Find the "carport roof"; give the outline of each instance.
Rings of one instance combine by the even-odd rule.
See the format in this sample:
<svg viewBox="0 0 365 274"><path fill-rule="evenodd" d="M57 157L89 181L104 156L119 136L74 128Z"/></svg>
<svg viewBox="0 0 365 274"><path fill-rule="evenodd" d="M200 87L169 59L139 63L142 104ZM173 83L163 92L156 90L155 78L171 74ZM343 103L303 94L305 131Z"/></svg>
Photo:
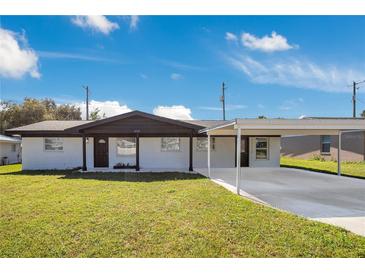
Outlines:
<svg viewBox="0 0 365 274"><path fill-rule="evenodd" d="M330 130L343 131L358 130L362 131L365 130L365 119L361 118L317 118L295 119L252 119L249 118L245 119L236 119L232 121L228 121L225 123L202 129L199 133L204 133L212 131L227 130L234 130L239 128L249 130L298 130L302 131L309 130Z"/></svg>

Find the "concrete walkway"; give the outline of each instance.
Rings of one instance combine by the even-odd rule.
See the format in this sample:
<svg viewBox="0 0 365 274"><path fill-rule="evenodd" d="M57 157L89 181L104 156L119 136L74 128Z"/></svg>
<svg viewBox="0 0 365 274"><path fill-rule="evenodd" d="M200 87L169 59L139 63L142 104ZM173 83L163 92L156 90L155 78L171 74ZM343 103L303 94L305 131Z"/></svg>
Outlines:
<svg viewBox="0 0 365 274"><path fill-rule="evenodd" d="M241 168L242 179L240 185L240 194L254 200L301 216L342 227L358 234L365 236L365 180L357 179L302 170L285 168ZM211 179L221 185L236 193L235 176L235 168L213 168L211 171ZM207 176L207 169L196 169L197 172Z"/></svg>

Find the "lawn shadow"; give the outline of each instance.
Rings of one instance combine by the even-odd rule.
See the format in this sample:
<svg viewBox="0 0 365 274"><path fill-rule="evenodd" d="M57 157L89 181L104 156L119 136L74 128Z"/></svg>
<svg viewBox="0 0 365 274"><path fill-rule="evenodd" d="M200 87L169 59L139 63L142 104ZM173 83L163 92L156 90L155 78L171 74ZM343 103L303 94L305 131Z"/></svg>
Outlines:
<svg viewBox="0 0 365 274"><path fill-rule="evenodd" d="M111 181L144 182L165 181L186 180L201 179L206 177L200 174L196 173L172 172L105 172L91 172L83 173L76 170L33 170L31 171L18 171L3 173L0 175L16 175L39 176L59 176L58 180L59 179L81 179L90 180Z"/></svg>
<svg viewBox="0 0 365 274"><path fill-rule="evenodd" d="M58 179L84 179L89 180L112 181L137 182L147 182L164 181L187 180L200 179L205 178L204 176L196 173L172 172L140 172L142 173L134 172L92 172L84 173L76 172L67 173Z"/></svg>
<svg viewBox="0 0 365 274"><path fill-rule="evenodd" d="M337 173L335 172L314 168L306 167L297 166L294 166L282 164L280 166L282 167L289 168L305 170L322 173L326 174L337 175ZM341 176L353 178L360 179L365 179L365 177L361 176L352 175L341 173Z"/></svg>

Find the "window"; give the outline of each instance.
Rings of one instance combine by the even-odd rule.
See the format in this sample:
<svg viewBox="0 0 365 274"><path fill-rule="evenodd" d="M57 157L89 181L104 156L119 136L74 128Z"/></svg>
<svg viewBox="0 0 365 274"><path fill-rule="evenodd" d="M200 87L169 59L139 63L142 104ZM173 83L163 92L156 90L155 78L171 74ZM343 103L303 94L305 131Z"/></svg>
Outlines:
<svg viewBox="0 0 365 274"><path fill-rule="evenodd" d="M118 138L117 141L117 155L120 156L131 156L136 154L136 139L132 137L133 138Z"/></svg>
<svg viewBox="0 0 365 274"><path fill-rule="evenodd" d="M161 139L161 150L164 151L180 151L180 138L174 137L164 137L162 138Z"/></svg>
<svg viewBox="0 0 365 274"><path fill-rule="evenodd" d="M45 151L63 151L63 139L61 138L44 138L44 147Z"/></svg>
<svg viewBox="0 0 365 274"><path fill-rule="evenodd" d="M268 146L269 148L268 142L268 138L256 138L256 159L259 160L267 160L269 159Z"/></svg>
<svg viewBox="0 0 365 274"><path fill-rule="evenodd" d="M327 135L322 135L320 139L321 141L321 154L330 154L331 142L331 136Z"/></svg>
<svg viewBox="0 0 365 274"><path fill-rule="evenodd" d="M208 138L204 137L198 137L197 139L196 146L196 150L199 151L207 151L208 145Z"/></svg>
<svg viewBox="0 0 365 274"><path fill-rule="evenodd" d="M16 152L16 144L12 144L11 146L11 150L12 152Z"/></svg>

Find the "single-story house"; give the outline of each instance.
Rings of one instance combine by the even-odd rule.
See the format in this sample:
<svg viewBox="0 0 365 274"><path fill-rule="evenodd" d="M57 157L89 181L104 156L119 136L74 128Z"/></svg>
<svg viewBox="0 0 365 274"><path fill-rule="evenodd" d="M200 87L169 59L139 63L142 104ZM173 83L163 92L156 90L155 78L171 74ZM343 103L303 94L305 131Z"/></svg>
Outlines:
<svg viewBox="0 0 365 274"><path fill-rule="evenodd" d="M0 134L0 165L19 163L21 160L21 142L20 138L16 138Z"/></svg>
<svg viewBox="0 0 365 274"><path fill-rule="evenodd" d="M229 121L215 120L193 120L185 121L166 118L138 111L127 113L95 121L45 121L25 126L7 130L7 134L17 134L22 136L23 158L23 169L35 170L40 169L67 169L80 167L84 170L94 170L120 168L132 168L136 170L180 170L191 171L195 168L206 168L259 167L280 167L280 145L282 136L293 135L336 135L341 143L341 132L351 130L365 130L365 119L237 119Z"/></svg>
<svg viewBox="0 0 365 274"><path fill-rule="evenodd" d="M322 158L326 160L333 160L337 161L338 149L338 143L337 136L331 135L321 135L319 136L313 135L307 136L287 136L282 138L281 143L281 152L282 156L285 156L304 159ZM344 161L354 162L365 161L365 132L357 131L352 132L344 132L342 135L342 152L341 159Z"/></svg>

